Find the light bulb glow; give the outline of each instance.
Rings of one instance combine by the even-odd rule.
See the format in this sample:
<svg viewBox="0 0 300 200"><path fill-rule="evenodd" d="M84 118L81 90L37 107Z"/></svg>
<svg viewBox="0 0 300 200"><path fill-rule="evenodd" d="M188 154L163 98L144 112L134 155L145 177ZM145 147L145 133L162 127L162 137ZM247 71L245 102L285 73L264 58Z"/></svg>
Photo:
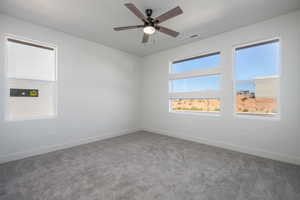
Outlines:
<svg viewBox="0 0 300 200"><path fill-rule="evenodd" d="M145 34L149 34L150 35L155 33L156 29L152 26L147 26L145 27L144 27L143 31Z"/></svg>

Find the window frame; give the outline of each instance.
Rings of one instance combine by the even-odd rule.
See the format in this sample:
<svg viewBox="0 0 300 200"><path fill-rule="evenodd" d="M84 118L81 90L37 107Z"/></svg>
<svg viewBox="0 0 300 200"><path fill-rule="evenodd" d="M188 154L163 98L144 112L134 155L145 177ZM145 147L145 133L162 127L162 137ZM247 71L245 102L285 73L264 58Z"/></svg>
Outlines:
<svg viewBox="0 0 300 200"><path fill-rule="evenodd" d="M238 118L253 119L276 120L280 120L281 114L281 84L282 62L282 38L278 36L274 37L271 37L243 43L232 45L231 51L232 63L232 77L233 99L233 113L234 117ZM236 86L238 82L244 82L248 80L237 80L236 77L236 51L240 49L253 47L265 44L272 43L273 41L277 41L279 45L278 54L278 89L276 95L277 93L277 113L275 114L269 114L247 113L240 113L236 112L237 108L236 93Z"/></svg>
<svg viewBox="0 0 300 200"><path fill-rule="evenodd" d="M58 86L57 88L58 82L58 46L53 44L31 39L25 37L7 33L4 33L2 39L4 54L4 69L3 73L4 87L4 107L3 118L5 123L10 122L25 121L30 120L49 119L53 119L57 118L58 114ZM9 100L9 80L12 79L25 80L38 81L42 81L52 83L54 83L54 111L53 115L42 115L34 117L23 118L13 119L8 119L8 105L7 107ZM8 67L8 43L9 39L14 40L16 40L22 42L26 45L25 43L28 43L39 48L39 46L53 49L55 57L55 66L54 71L55 69L54 76L55 76L54 81L44 80L35 79L17 78L9 77L8 74L9 70Z"/></svg>
<svg viewBox="0 0 300 200"><path fill-rule="evenodd" d="M214 50L199 52L201 53L186 56L178 57L173 59L169 61L168 70L168 108L169 113L190 114L194 115L215 116L221 116L223 109L222 97L223 83L223 66L222 51L219 49L212 49ZM199 77L206 77L213 76L217 74L220 78L220 91L204 91L182 92L171 92L172 84L172 80L181 79L185 79ZM204 112L188 111L184 111L172 110L171 105L171 99L203 99L212 98L220 100L220 112ZM191 70L183 72L172 72L172 64L177 62L184 61L205 57L211 56L213 55L220 55L220 65L212 67L208 67L201 69Z"/></svg>

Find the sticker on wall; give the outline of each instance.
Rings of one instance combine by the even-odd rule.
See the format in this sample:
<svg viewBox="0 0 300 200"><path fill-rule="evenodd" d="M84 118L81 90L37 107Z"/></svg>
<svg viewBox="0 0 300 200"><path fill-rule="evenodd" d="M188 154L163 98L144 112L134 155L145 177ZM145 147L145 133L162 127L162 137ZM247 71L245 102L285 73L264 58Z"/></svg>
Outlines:
<svg viewBox="0 0 300 200"><path fill-rule="evenodd" d="M37 97L39 96L39 92L38 89L22 89L10 88L10 96L13 97Z"/></svg>

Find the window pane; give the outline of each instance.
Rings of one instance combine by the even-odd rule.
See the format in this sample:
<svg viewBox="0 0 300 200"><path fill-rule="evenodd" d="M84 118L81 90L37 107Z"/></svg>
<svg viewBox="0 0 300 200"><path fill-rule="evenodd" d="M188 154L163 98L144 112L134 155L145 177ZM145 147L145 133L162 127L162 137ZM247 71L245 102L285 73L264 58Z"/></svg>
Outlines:
<svg viewBox="0 0 300 200"><path fill-rule="evenodd" d="M36 81L28 80L13 79L9 79L8 84L8 88L30 89L32 88L37 89L39 93L39 97L13 97L9 96L7 108L8 112L6 116L8 120L12 120L27 119L39 117L50 117L56 115L56 95L55 97L56 91L55 82Z"/></svg>
<svg viewBox="0 0 300 200"><path fill-rule="evenodd" d="M279 89L279 66L279 41L275 40L267 43L260 44L238 49L236 51L236 98L236 113L261 114L275 114L278 112L277 105L278 107L277 97Z"/></svg>
<svg viewBox="0 0 300 200"><path fill-rule="evenodd" d="M240 113L261 114L277 114L277 99L278 83L278 79L259 79L254 81L238 82L236 86L237 91L236 100L237 103L236 112Z"/></svg>
<svg viewBox="0 0 300 200"><path fill-rule="evenodd" d="M220 66L220 54L218 53L215 54L206 56L202 56L197 58L194 58L176 62L173 62L171 71L174 73L186 72L187 71L200 69L214 67Z"/></svg>
<svg viewBox="0 0 300 200"><path fill-rule="evenodd" d="M171 109L174 111L184 111L203 112L220 112L220 100L218 99L171 99L170 102Z"/></svg>
<svg viewBox="0 0 300 200"><path fill-rule="evenodd" d="M278 75L279 53L279 41L247 48L243 48L236 51L235 63L236 65L236 80L251 80L257 77L270 76Z"/></svg>
<svg viewBox="0 0 300 200"><path fill-rule="evenodd" d="M209 91L213 90L216 91L220 90L220 76L217 75L215 76L198 77L185 79L172 80L171 83L172 87L171 88L171 92L184 92L203 91Z"/></svg>

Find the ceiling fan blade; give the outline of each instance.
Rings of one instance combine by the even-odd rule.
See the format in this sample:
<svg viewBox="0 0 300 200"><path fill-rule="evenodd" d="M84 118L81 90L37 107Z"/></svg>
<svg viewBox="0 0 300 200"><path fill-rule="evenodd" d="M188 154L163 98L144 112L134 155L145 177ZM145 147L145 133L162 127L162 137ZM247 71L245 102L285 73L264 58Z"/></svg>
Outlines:
<svg viewBox="0 0 300 200"><path fill-rule="evenodd" d="M144 33L142 41L142 43L147 43L149 39L150 35L148 34L146 34Z"/></svg>
<svg viewBox="0 0 300 200"><path fill-rule="evenodd" d="M177 37L179 34L180 33L175 31L162 26L157 26L157 29L158 31L166 34L173 37Z"/></svg>
<svg viewBox="0 0 300 200"><path fill-rule="evenodd" d="M122 27L118 27L112 28L116 31L119 31L131 29L141 28L145 26L143 25L135 25L133 26L128 26Z"/></svg>
<svg viewBox="0 0 300 200"><path fill-rule="evenodd" d="M177 16L183 13L182 9L178 6L174 8L159 16L154 20L157 20L158 22L159 23L163 22L169 19Z"/></svg>
<svg viewBox="0 0 300 200"><path fill-rule="evenodd" d="M145 22L147 22L147 18L145 16L134 4L130 3L126 3L125 6L134 14L140 19Z"/></svg>

